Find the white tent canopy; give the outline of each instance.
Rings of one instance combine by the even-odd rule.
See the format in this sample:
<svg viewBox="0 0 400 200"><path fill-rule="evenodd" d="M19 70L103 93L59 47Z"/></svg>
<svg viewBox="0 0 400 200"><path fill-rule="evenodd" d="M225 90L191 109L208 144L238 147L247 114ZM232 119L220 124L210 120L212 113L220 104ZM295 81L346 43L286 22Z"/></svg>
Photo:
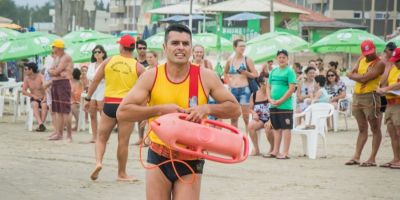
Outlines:
<svg viewBox="0 0 400 200"><path fill-rule="evenodd" d="M185 2L168 6L163 7L154 9L147 11L147 13L158 14L168 14L175 15L179 14L188 15L190 14L190 4L188 0L187 2ZM193 2L192 7L192 14L202 14L204 13L200 10L202 6L203 5L198 4Z"/></svg>
<svg viewBox="0 0 400 200"><path fill-rule="evenodd" d="M204 6L201 10L205 12L254 12L269 13L270 11L270 0L228 0L205 7ZM274 2L273 7L274 12L294 13L307 14L308 14L308 12L292 7L282 4L278 2Z"/></svg>

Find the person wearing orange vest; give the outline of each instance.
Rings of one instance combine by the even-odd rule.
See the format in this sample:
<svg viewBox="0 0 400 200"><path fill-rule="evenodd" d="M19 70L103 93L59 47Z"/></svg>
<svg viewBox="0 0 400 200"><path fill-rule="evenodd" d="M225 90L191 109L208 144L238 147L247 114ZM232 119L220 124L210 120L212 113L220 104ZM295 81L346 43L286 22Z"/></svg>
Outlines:
<svg viewBox="0 0 400 200"><path fill-rule="evenodd" d="M383 167L388 167L398 169L400 169L400 108L400 96L396 95L390 93L390 91L399 90L400 88L400 48L396 48L393 53L389 61L392 63L392 67L390 69L386 83L384 87L378 89L377 92L386 95L387 102L387 106L385 114L385 122L387 125L387 129L395 129L389 132L391 139L393 153L394 157L393 160L380 166ZM385 51L390 51L390 49L386 48Z"/></svg>
<svg viewBox="0 0 400 200"><path fill-rule="evenodd" d="M352 111L353 115L356 119L359 130L359 134L357 139L355 152L352 158L344 164L349 165L359 165L363 167L377 166L375 160L382 138L380 120L380 110L381 104L380 95L375 92L379 86L381 76L384 72L385 68L385 64L380 60L376 53L376 49L374 43L370 40L366 40L361 43L361 50L363 57L360 58L358 63L347 75L350 79L356 82L354 89ZM367 161L360 163L360 159L363 148L368 138L368 129L369 125L373 134L371 154Z"/></svg>
<svg viewBox="0 0 400 200"><path fill-rule="evenodd" d="M163 46L167 59L166 63L146 71L138 81L135 86L124 99L119 108L117 114L117 119L119 120L135 122L147 119L151 121L159 116L170 113L175 113L179 112L188 114L187 120L195 122L199 122L207 117L207 115L212 115L218 118L228 119L240 116L241 112L240 105L230 92L225 88L214 72L189 62L189 59L192 53L192 37L191 32L185 25L177 24L172 24L166 29L164 42ZM201 175L203 172L204 160L193 156L176 151L171 150L173 159L181 160L191 166L196 175L193 183L189 184L179 181L178 176L187 182L191 181L194 175L186 166L181 163L173 161L178 174L175 174L171 162L161 165L154 169L146 171L146 193L147 199L187 199L195 200L200 198ZM148 151L147 162L154 166L171 159L169 154L170 150L158 137L154 132L149 132L151 143ZM219 104L207 104L207 100L209 96L213 97ZM147 101L148 105L143 105Z"/></svg>
<svg viewBox="0 0 400 200"><path fill-rule="evenodd" d="M134 59L132 53L135 48L135 39L129 35L123 35L118 42L120 45L120 55L116 55L108 58L101 64L88 90L87 97L84 99L89 102L93 93L94 93L101 80L104 78L105 82L103 112L101 115L95 151L96 155L96 165L94 170L90 176L92 180L96 180L102 167L103 156L104 156L106 145L112 131L116 124L118 125L118 147L117 151L118 167L118 172L117 181L132 181L136 179L127 175L126 170L126 166L128 155L128 149L130 136L133 129L133 123L117 120L116 115L117 110L122 100L128 93L135 84L139 76L143 73L144 69L141 64ZM85 103L85 109L88 109L88 103Z"/></svg>

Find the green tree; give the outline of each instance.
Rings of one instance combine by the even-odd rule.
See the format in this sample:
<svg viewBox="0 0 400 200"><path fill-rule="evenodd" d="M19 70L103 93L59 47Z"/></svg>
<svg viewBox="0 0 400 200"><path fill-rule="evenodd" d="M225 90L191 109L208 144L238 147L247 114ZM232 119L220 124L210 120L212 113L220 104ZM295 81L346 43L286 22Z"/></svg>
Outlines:
<svg viewBox="0 0 400 200"><path fill-rule="evenodd" d="M28 5L22 6L16 6L13 0L0 0L0 9L1 11L0 16L12 19L14 23L18 24L24 27L26 27L30 25L30 19L32 16L32 23L37 22L51 22L51 17L49 14L49 10L55 7L52 4L48 2L44 5L40 7L39 6L33 7L29 7Z"/></svg>
<svg viewBox="0 0 400 200"><path fill-rule="evenodd" d="M14 2L15 1L9 0L0 0L0 4L1 16L4 17L11 19L15 21L17 10L17 8Z"/></svg>
<svg viewBox="0 0 400 200"><path fill-rule="evenodd" d="M105 6L103 1L101 0L95 0L95 6L96 10L105 10Z"/></svg>

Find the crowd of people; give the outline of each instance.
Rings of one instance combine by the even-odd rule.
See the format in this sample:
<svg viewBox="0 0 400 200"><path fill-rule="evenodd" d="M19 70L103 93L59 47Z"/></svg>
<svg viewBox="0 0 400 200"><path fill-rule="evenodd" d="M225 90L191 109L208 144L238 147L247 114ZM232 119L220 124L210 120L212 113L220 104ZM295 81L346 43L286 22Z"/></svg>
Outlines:
<svg viewBox="0 0 400 200"><path fill-rule="evenodd" d="M175 24L166 28L163 48L166 59L165 64L159 64L157 52L147 50L147 43L143 40L137 40L126 34L119 39L120 55L109 56L101 45L96 46L92 52L91 63L74 68L71 57L64 51L65 46L62 40L55 40L52 44L52 54L46 58L46 63L43 72L39 72L37 64L30 62L25 64L24 75L23 94L29 96L34 115L38 125L36 131L47 131L45 124L48 111L51 115L53 126L49 140L60 140L64 138L64 127L67 132L66 138L70 141L79 121L79 110L83 108L87 113L93 133L88 143L95 143L95 152L96 164L90 176L92 180L97 180L103 167L103 157L112 131L117 127L118 135L118 147L117 152L118 168L117 181L132 181L136 179L126 173L129 140L136 122L138 129L138 141L134 144L143 144L148 147L147 163L159 168L146 171L146 194L149 199L166 199L172 195L178 199L199 199L202 172L205 159L172 150L150 129L147 141L144 133L147 123L164 114L179 112L188 114L187 120L198 122L207 117L217 120L230 119L231 125L238 127L241 116L245 124L244 132L249 134L254 147L250 155L279 159L290 159L291 132L294 123L293 118L294 113L301 113L311 105L319 102L332 104L338 110L350 110L350 102L347 98L347 86L341 79L342 72L337 61L330 61L326 68L322 59L311 60L303 65L299 63L289 64L289 52L284 49L277 51L275 61L271 60L262 65L261 72L257 71L252 59L244 55L246 44L241 38L233 41L234 53L225 64L223 77L216 76L211 62L205 58L205 47L191 44L191 32L186 26ZM376 166L375 160L381 140L381 130L382 112L386 112L384 120L391 138L394 158L381 166L395 168L400 168L400 98L388 92L400 89L400 48L396 48L395 44L389 43L380 58L372 41L366 40L361 45L362 55L355 66L345 75L355 83L352 100L352 112L357 122L359 130L355 153L345 165L359 165L365 167ZM368 136L368 125L373 134L371 155L367 161L361 162L360 157ZM259 130L264 130L269 146L268 152L262 156L257 135ZM185 184L177 180L191 181L193 172L180 162L163 164L172 154L174 159L182 160L192 168L197 178L192 184ZM84 97L85 103L81 105L81 97ZM73 117L76 125L71 126ZM136 49L137 57L132 56ZM328 119L328 128L332 125Z"/></svg>

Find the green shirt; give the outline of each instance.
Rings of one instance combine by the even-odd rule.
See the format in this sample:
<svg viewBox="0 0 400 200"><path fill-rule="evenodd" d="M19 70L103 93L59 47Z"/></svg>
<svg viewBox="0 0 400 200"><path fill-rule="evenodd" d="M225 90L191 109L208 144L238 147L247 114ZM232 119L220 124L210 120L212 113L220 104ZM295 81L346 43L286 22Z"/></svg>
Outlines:
<svg viewBox="0 0 400 200"><path fill-rule="evenodd" d="M269 76L269 82L271 89L271 98L274 100L278 100L283 97L286 92L287 92L289 88L289 84L296 84L296 75L294 71L290 66L286 66L285 68L279 68L281 67L274 68L271 72ZM278 106L275 106L271 105L272 108L285 109L289 110L293 110L292 96L291 95L288 99Z"/></svg>

